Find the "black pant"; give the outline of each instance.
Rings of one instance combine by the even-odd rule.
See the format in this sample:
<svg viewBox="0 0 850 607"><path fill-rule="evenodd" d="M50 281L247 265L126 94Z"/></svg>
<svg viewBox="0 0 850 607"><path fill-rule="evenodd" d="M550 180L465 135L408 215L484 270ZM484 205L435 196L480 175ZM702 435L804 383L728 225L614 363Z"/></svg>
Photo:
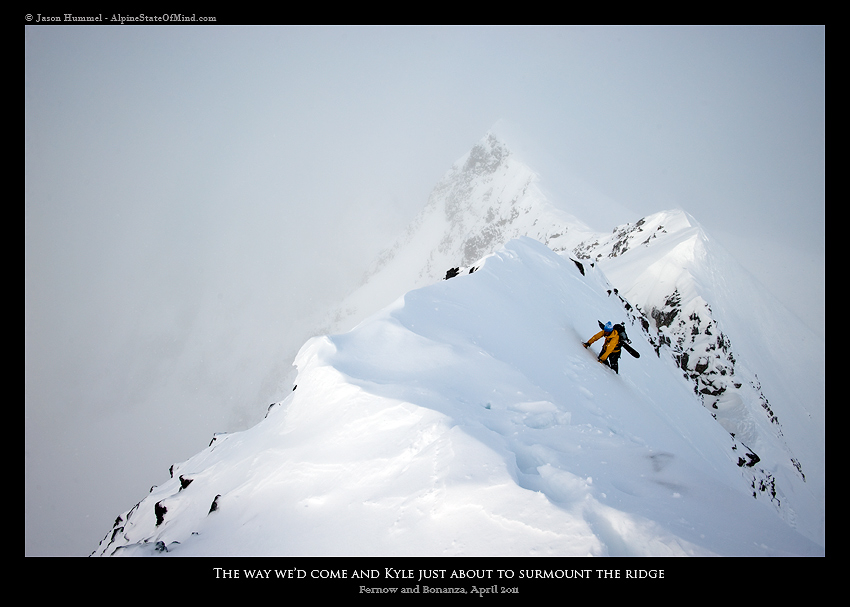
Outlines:
<svg viewBox="0 0 850 607"><path fill-rule="evenodd" d="M606 360L602 361L604 363L608 365L614 372L618 374L618 362L620 355L621 351L617 351L610 353Z"/></svg>

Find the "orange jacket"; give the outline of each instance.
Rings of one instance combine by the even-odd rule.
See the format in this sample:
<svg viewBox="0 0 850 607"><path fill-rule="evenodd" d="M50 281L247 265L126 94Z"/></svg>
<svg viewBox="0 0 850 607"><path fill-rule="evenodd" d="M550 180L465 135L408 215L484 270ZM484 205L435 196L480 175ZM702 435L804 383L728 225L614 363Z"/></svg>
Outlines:
<svg viewBox="0 0 850 607"><path fill-rule="evenodd" d="M614 330L606 337L603 330L594 335L587 343L590 345L599 339L605 337L603 348L598 358L602 361L606 360L609 355L620 351L619 336L618 331Z"/></svg>

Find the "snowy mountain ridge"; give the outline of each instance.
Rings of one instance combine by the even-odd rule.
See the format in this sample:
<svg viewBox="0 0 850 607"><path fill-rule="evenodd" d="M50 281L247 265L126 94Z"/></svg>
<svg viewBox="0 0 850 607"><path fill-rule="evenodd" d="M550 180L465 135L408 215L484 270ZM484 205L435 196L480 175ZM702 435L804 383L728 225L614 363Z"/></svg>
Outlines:
<svg viewBox="0 0 850 607"><path fill-rule="evenodd" d="M580 342L598 314L615 317L623 307L606 293L610 285L596 269L584 272L536 241L521 237L482 261L477 272L410 292L348 333L311 339L297 356L298 382L290 397L271 408L266 419L247 431L217 437L208 448L172 469L171 478L119 519L95 553L102 555L166 554L181 555L609 555L818 554L822 549L786 524L764 503L752 499L733 460L733 439L710 415L665 359L650 355L622 363L620 376L598 363ZM632 339L639 350L651 351L640 329Z"/></svg>
<svg viewBox="0 0 850 607"><path fill-rule="evenodd" d="M690 217L679 211L659 213L601 235L548 202L536 184L537 176L490 133L448 171L406 233L373 266L364 285L347 299L331 324L340 333L310 340L297 356L297 389L252 430L216 437L208 449L172 469L172 479L120 518L95 553L272 554L819 554L823 545L823 376L812 375L812 352L820 344L766 299ZM625 321L642 358L621 361L621 377L601 368L579 344L595 332L596 319ZM774 348L777 322L800 349L798 357ZM741 302L759 308L758 328ZM651 462L651 474L633 462ZM671 489L666 497L646 487ZM701 493L710 486L716 497Z"/></svg>
<svg viewBox="0 0 850 607"><path fill-rule="evenodd" d="M336 320L361 317L356 310L372 310L411 290L458 272L474 270L475 260L519 236L529 236L577 262L599 264L610 280L632 322L640 324L657 355L670 356L719 423L738 439L739 462L749 473L754 496L767 499L789 520L796 518L787 495L796 494L798 499L820 499L825 455L822 439L813 444L806 438L811 428L823 425L822 409L798 418L809 402L823 402L825 380L819 360L822 342L759 287L758 282L709 237L695 219L681 210L663 211L613 229L609 234L596 233L580 220L550 203L539 189L537 174L516 157L497 135L489 133L453 165L433 191L426 206L392 248L380 256L363 285L345 303ZM792 434L801 427L790 448L781 424L788 419ZM330 330L346 330L354 323L336 322ZM818 470L805 487L789 487L807 482L806 470ZM770 376L768 397L759 376Z"/></svg>

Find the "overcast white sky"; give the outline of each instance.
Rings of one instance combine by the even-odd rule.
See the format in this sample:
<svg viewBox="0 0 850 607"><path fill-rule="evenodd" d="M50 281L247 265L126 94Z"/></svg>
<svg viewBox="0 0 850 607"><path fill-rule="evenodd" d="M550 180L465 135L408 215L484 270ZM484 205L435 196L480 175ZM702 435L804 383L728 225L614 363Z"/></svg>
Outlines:
<svg viewBox="0 0 850 607"><path fill-rule="evenodd" d="M168 467L205 447L214 431L232 431L256 420L282 389L292 349L303 343L307 313L337 299L355 284L367 262L415 215L444 171L500 120L521 133L522 154L556 197L568 176L577 177L614 202L603 210L576 209L576 214L599 230L668 208L684 208L810 326L819 331L824 319L825 135L825 31L823 27L497 27L412 28L338 27L125 27L26 27L25 31L25 316L26 554L89 554L117 517L166 476Z"/></svg>

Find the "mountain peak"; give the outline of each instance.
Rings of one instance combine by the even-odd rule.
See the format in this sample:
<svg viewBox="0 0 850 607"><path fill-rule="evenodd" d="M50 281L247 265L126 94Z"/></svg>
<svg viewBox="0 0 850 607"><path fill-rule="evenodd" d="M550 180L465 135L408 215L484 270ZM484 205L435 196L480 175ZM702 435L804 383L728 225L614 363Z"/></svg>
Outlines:
<svg viewBox="0 0 850 607"><path fill-rule="evenodd" d="M379 255L365 277L364 284L348 297L336 317L348 319L335 326L348 329L367 314L366 301L385 305L409 290L431 284L443 278L449 269L470 266L516 237L528 236L546 244L555 251L567 251L593 234L585 224L570 214L553 206L538 187L538 175L515 155L501 137L491 131L455 162L433 189L425 206L393 244Z"/></svg>
<svg viewBox="0 0 850 607"><path fill-rule="evenodd" d="M492 132L488 132L485 137L472 147L470 151L455 164L462 164L462 172L473 175L483 175L495 173L503 162L511 153L507 145Z"/></svg>

